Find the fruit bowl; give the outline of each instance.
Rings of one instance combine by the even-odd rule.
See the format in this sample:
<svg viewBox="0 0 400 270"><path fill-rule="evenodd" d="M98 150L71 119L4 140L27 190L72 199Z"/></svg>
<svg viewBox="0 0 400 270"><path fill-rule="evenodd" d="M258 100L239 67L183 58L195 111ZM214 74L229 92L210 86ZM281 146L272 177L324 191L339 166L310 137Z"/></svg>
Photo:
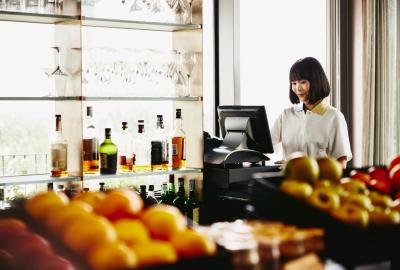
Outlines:
<svg viewBox="0 0 400 270"><path fill-rule="evenodd" d="M360 227L348 224L336 219L326 212L312 206L303 200L297 199L281 191L279 187L283 180L283 176L264 173L252 181L250 192L251 216L261 219L274 220L296 225L300 227L318 227L323 228L325 232L324 239L326 247L325 255L349 268L364 264L375 263L390 260L392 264L398 266L391 269L400 269L396 257L396 251L400 242L400 225L389 225L378 227L369 226L367 227Z"/></svg>

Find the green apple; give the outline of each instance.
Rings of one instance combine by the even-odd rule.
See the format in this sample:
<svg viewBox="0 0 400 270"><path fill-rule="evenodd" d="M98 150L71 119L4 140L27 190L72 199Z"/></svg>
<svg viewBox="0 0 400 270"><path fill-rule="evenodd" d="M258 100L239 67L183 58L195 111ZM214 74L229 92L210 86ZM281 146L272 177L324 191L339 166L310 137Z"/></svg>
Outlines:
<svg viewBox="0 0 400 270"><path fill-rule="evenodd" d="M349 204L353 204L363 208L367 210L372 210L373 208L373 206L371 200L367 195L354 193L350 193L348 196L344 197L343 196L344 203Z"/></svg>
<svg viewBox="0 0 400 270"><path fill-rule="evenodd" d="M346 223L351 224L358 226L365 227L368 225L369 221L369 214L367 210L363 209L363 208L353 204L348 204L346 203L342 205L339 208L332 211L332 216Z"/></svg>
<svg viewBox="0 0 400 270"><path fill-rule="evenodd" d="M360 181L356 179L348 178L342 178L340 181L341 186L347 191L350 193L361 194L368 194L369 192L369 191L365 183Z"/></svg>
<svg viewBox="0 0 400 270"><path fill-rule="evenodd" d="M331 181L327 179L320 179L316 182L315 182L314 186L317 187L331 187L332 185Z"/></svg>
<svg viewBox="0 0 400 270"><path fill-rule="evenodd" d="M316 207L325 211L330 211L339 207L340 205L340 198L339 196L333 188L327 187L320 187L315 189L311 195L308 200L309 203L315 207Z"/></svg>
<svg viewBox="0 0 400 270"><path fill-rule="evenodd" d="M370 222L373 224L378 225L399 224L400 222L400 214L398 211L389 209L388 208L384 209L377 206L374 210L369 213Z"/></svg>
<svg viewBox="0 0 400 270"><path fill-rule="evenodd" d="M296 179L308 182L312 184L316 182L319 176L319 169L318 164L315 158L308 156L301 156L290 159L285 163L284 168L284 177L289 179Z"/></svg>
<svg viewBox="0 0 400 270"><path fill-rule="evenodd" d="M282 191L292 196L300 199L304 199L308 197L312 194L313 190L313 188L309 183L292 179L285 179L282 183L280 187Z"/></svg>
<svg viewBox="0 0 400 270"><path fill-rule="evenodd" d="M324 157L322 158L318 158L317 161L319 168L319 178L322 179L328 179L331 181L338 182L342 176L343 172L343 168L342 166L335 158L331 157Z"/></svg>
<svg viewBox="0 0 400 270"><path fill-rule="evenodd" d="M374 206L378 206L384 208L391 208L394 204L392 198L388 195L380 193L375 191L371 191L369 195L370 198L372 203Z"/></svg>

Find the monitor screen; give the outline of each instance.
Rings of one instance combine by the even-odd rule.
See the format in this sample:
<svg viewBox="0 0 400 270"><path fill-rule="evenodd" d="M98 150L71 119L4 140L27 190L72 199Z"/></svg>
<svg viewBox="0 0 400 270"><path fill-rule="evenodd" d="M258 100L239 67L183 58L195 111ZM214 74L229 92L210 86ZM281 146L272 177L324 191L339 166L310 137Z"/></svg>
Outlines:
<svg viewBox="0 0 400 270"><path fill-rule="evenodd" d="M249 149L261 152L262 153L273 153L273 149L269 127L265 109L265 106L250 106L232 105L230 106L219 106L218 109L219 123L223 139L222 147L223 146L236 149Z"/></svg>

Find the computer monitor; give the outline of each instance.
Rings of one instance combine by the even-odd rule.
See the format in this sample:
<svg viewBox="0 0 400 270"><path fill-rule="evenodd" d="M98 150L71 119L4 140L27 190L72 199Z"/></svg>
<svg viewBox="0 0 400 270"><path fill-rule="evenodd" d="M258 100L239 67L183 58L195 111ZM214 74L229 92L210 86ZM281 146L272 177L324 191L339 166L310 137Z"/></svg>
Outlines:
<svg viewBox="0 0 400 270"><path fill-rule="evenodd" d="M265 108L264 106L253 106L231 105L229 106L219 106L218 109L219 123L223 139L222 147L226 147L232 149L247 149L257 151L261 153L273 153L273 147L267 118Z"/></svg>

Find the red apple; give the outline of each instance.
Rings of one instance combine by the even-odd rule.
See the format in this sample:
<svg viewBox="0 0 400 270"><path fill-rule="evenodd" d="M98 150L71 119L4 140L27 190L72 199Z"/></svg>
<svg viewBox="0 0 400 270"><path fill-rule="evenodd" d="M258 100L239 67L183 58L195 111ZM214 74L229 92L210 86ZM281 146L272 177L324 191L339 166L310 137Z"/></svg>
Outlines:
<svg viewBox="0 0 400 270"><path fill-rule="evenodd" d="M388 171L391 171L392 168L398 164L400 164L400 155L392 159L388 166Z"/></svg>
<svg viewBox="0 0 400 270"><path fill-rule="evenodd" d="M56 270L54 269L61 270L76 270L76 269L70 261L62 257L55 254L44 254L46 255L36 257L36 259L32 261L31 262L26 268L26 270Z"/></svg>
<svg viewBox="0 0 400 270"><path fill-rule="evenodd" d="M14 218L3 218L1 219L0 220L0 247L9 239L21 234L26 234L28 231L27 226L25 223L18 219Z"/></svg>
<svg viewBox="0 0 400 270"><path fill-rule="evenodd" d="M400 192L400 164L396 164L389 172L389 176L392 188L393 188L395 192Z"/></svg>
<svg viewBox="0 0 400 270"><path fill-rule="evenodd" d="M353 179L357 179L363 182L368 185L370 184L370 182L371 178L369 174L358 170L353 170L349 172L349 177Z"/></svg>
<svg viewBox="0 0 400 270"><path fill-rule="evenodd" d="M384 193L389 194L390 194L391 190L390 185L389 174L386 168L374 166L368 169L368 171L370 178L370 183L369 185L373 188Z"/></svg>
<svg viewBox="0 0 400 270"><path fill-rule="evenodd" d="M33 257L43 254L52 253L52 248L50 244L47 240L35 233L29 233L27 234L19 235L11 241L9 241L7 249L11 254L15 256L16 260L19 262L25 261L29 261Z"/></svg>

